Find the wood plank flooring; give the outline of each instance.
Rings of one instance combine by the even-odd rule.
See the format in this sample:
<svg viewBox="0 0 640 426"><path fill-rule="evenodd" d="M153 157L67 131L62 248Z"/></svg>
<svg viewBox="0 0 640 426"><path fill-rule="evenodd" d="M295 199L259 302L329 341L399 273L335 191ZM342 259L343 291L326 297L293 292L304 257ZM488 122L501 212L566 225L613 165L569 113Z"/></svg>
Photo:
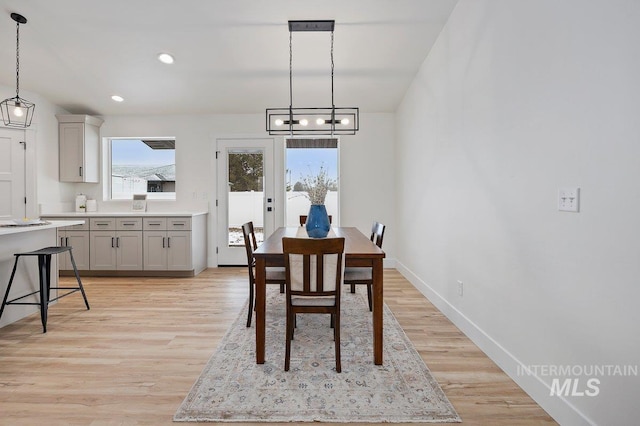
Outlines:
<svg viewBox="0 0 640 426"><path fill-rule="evenodd" d="M50 308L47 334L43 334L38 313L0 329L0 425L173 425L172 417L247 298L246 268L217 268L207 270L193 278L120 278L88 277L83 280L92 309L86 311L79 293L66 297ZM396 270L385 270L385 300L433 373L466 425L523 425L556 424L551 418L405 279ZM62 282L73 283L72 278L62 278Z"/></svg>

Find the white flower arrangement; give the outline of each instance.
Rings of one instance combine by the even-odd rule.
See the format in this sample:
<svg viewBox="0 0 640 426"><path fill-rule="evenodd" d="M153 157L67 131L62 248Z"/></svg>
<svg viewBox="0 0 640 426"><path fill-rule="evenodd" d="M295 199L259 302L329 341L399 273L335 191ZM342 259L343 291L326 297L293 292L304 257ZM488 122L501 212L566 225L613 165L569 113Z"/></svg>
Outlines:
<svg viewBox="0 0 640 426"><path fill-rule="evenodd" d="M302 183L307 193L307 197L310 201L312 205L324 205L325 201L326 195L330 188L335 187L336 181L328 177L326 169L322 166L317 174L310 174L302 178Z"/></svg>

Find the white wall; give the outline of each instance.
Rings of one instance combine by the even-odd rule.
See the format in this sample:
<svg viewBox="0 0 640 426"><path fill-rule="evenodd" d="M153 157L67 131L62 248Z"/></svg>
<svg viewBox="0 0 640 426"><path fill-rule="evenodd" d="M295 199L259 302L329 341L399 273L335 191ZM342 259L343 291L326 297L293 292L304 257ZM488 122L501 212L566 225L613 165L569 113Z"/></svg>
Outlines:
<svg viewBox="0 0 640 426"><path fill-rule="evenodd" d="M266 137L263 114L229 115L220 114L195 116L106 116L100 131L102 137L155 136L176 136L176 202L147 200L148 209L157 211L209 209L209 267L216 266L215 251L217 240L215 231L216 217L215 209L216 177L214 154L216 138L235 136L250 137ZM385 238L385 251L389 260L388 265L393 265L394 250L393 219L394 179L392 170L394 126L394 114L361 114L360 125L362 129L357 135L340 137L340 173L342 197L340 204L342 226L357 226L368 236L373 221L378 220L389 225ZM102 202L103 183L95 184L62 184L68 191L61 201L70 205L76 193L83 193L98 200L98 211L116 211L130 208L130 202ZM58 185L45 179L41 188L44 193ZM282 138L277 138L280 144L284 145ZM48 168L55 167L47 163Z"/></svg>
<svg viewBox="0 0 640 426"><path fill-rule="evenodd" d="M640 377L601 377L598 396L549 396L553 375L542 373L534 377L518 376L517 365L638 365L640 360L640 284L640 184L640 48L640 2L632 0L551 0L529 1L495 0L461 0L415 79L397 113L396 187L398 268L527 391L562 424L636 425L640 416ZM566 185L582 188L580 213L557 212L557 189ZM463 296L456 294L457 280L464 282ZM590 376L579 376L581 391Z"/></svg>

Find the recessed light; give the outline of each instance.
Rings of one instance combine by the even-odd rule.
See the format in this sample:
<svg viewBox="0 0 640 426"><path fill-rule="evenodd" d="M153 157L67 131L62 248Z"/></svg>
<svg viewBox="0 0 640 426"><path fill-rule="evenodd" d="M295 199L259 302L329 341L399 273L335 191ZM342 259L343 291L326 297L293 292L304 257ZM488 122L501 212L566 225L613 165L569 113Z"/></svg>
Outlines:
<svg viewBox="0 0 640 426"><path fill-rule="evenodd" d="M124 100L125 99L118 95L115 95L111 96L111 98L113 101L119 102L123 102Z"/></svg>
<svg viewBox="0 0 640 426"><path fill-rule="evenodd" d="M162 53L158 55L158 60L166 64L171 64L175 61L174 60L173 56L167 53Z"/></svg>

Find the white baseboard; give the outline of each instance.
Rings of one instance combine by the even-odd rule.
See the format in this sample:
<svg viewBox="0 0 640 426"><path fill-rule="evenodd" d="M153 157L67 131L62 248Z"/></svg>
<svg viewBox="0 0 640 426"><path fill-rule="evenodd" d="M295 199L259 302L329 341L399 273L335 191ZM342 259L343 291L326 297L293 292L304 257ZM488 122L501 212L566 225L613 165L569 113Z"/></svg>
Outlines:
<svg viewBox="0 0 640 426"><path fill-rule="evenodd" d="M596 425L592 421L562 396L550 396L550 385L544 382L538 375L520 375L517 371L524 371L526 366L468 318L398 260L394 259L397 270L450 320L454 324L513 380L552 417L561 425Z"/></svg>

